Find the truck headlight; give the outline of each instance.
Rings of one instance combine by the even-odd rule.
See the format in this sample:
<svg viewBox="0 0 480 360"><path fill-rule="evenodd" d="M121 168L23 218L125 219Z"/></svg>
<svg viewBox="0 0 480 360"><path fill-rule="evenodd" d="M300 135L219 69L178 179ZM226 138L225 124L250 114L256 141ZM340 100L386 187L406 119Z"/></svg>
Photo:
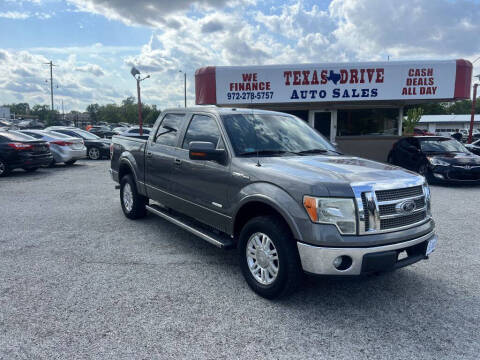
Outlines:
<svg viewBox="0 0 480 360"><path fill-rule="evenodd" d="M436 166L449 166L451 165L447 162L434 157L427 157L427 158L431 165Z"/></svg>
<svg viewBox="0 0 480 360"><path fill-rule="evenodd" d="M321 198L308 196L304 196L303 201L304 206L312 222L318 223L331 224L335 225L341 234L347 234L349 235L356 234L356 214L354 200L350 198Z"/></svg>
<svg viewBox="0 0 480 360"><path fill-rule="evenodd" d="M426 207L427 211L427 215L431 217L431 192L428 184L425 182L423 185L423 190L425 195Z"/></svg>

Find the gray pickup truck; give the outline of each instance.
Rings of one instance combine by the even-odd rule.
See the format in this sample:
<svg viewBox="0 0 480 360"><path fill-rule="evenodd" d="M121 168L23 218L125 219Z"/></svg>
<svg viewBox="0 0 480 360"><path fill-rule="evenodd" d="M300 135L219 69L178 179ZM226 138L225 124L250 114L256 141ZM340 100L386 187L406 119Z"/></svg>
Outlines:
<svg viewBox="0 0 480 360"><path fill-rule="evenodd" d="M244 109L209 107L164 110L146 139L114 136L111 147L111 176L119 184L121 205L126 218L135 219L145 216L148 211L169 221L219 247L238 249L240 267L249 287L265 298L275 298L291 292L299 284L304 272L319 275L358 275L393 270L428 258L437 243L430 206L430 190L423 177L400 168L356 157L342 155L334 146L302 120L292 115L276 112Z"/></svg>

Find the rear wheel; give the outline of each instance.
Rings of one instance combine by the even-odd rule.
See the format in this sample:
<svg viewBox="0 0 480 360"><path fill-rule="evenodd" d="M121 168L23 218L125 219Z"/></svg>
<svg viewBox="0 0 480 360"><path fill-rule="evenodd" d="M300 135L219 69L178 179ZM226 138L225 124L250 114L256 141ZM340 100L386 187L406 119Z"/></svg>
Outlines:
<svg viewBox="0 0 480 360"><path fill-rule="evenodd" d="M10 172L10 170L7 165L4 161L0 159L0 177L5 176Z"/></svg>
<svg viewBox="0 0 480 360"><path fill-rule="evenodd" d="M88 155L89 159L94 160L98 160L100 157L100 150L96 147L92 147L88 149Z"/></svg>
<svg viewBox="0 0 480 360"><path fill-rule="evenodd" d="M291 237L290 230L282 220L275 216L260 216L252 219L245 225L240 234L238 250L239 260L242 272L247 282L251 289L261 296L270 299L281 297L292 293L297 287L301 281L303 275L295 240Z"/></svg>
<svg viewBox="0 0 480 360"><path fill-rule="evenodd" d="M71 160L64 163L68 166L69 166L73 165L76 161L77 160Z"/></svg>
<svg viewBox="0 0 480 360"><path fill-rule="evenodd" d="M146 214L146 206L148 199L137 192L137 189L132 175L127 175L122 178L120 184L120 198L122 209L126 217L130 219L136 219L144 217Z"/></svg>

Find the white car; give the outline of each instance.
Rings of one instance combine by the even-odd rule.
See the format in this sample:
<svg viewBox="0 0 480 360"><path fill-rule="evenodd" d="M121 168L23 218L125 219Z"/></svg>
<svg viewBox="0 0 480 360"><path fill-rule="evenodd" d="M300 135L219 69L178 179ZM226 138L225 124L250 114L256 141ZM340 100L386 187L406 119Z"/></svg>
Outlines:
<svg viewBox="0 0 480 360"><path fill-rule="evenodd" d="M123 136L136 137L140 136L140 128L138 127L132 127L128 129L120 134L121 135ZM143 127L143 136L149 136L150 132L153 129L148 127Z"/></svg>

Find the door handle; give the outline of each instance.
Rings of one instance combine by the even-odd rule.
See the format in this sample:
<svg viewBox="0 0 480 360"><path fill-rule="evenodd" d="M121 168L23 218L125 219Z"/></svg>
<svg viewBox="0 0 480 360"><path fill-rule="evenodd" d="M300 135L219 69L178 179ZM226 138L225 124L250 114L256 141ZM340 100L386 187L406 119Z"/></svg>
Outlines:
<svg viewBox="0 0 480 360"><path fill-rule="evenodd" d="M179 159L177 158L174 160L176 165L181 165L181 162L183 162Z"/></svg>
<svg viewBox="0 0 480 360"><path fill-rule="evenodd" d="M148 156L146 157L152 157L153 153L152 155L152 152L148 151L146 155Z"/></svg>

